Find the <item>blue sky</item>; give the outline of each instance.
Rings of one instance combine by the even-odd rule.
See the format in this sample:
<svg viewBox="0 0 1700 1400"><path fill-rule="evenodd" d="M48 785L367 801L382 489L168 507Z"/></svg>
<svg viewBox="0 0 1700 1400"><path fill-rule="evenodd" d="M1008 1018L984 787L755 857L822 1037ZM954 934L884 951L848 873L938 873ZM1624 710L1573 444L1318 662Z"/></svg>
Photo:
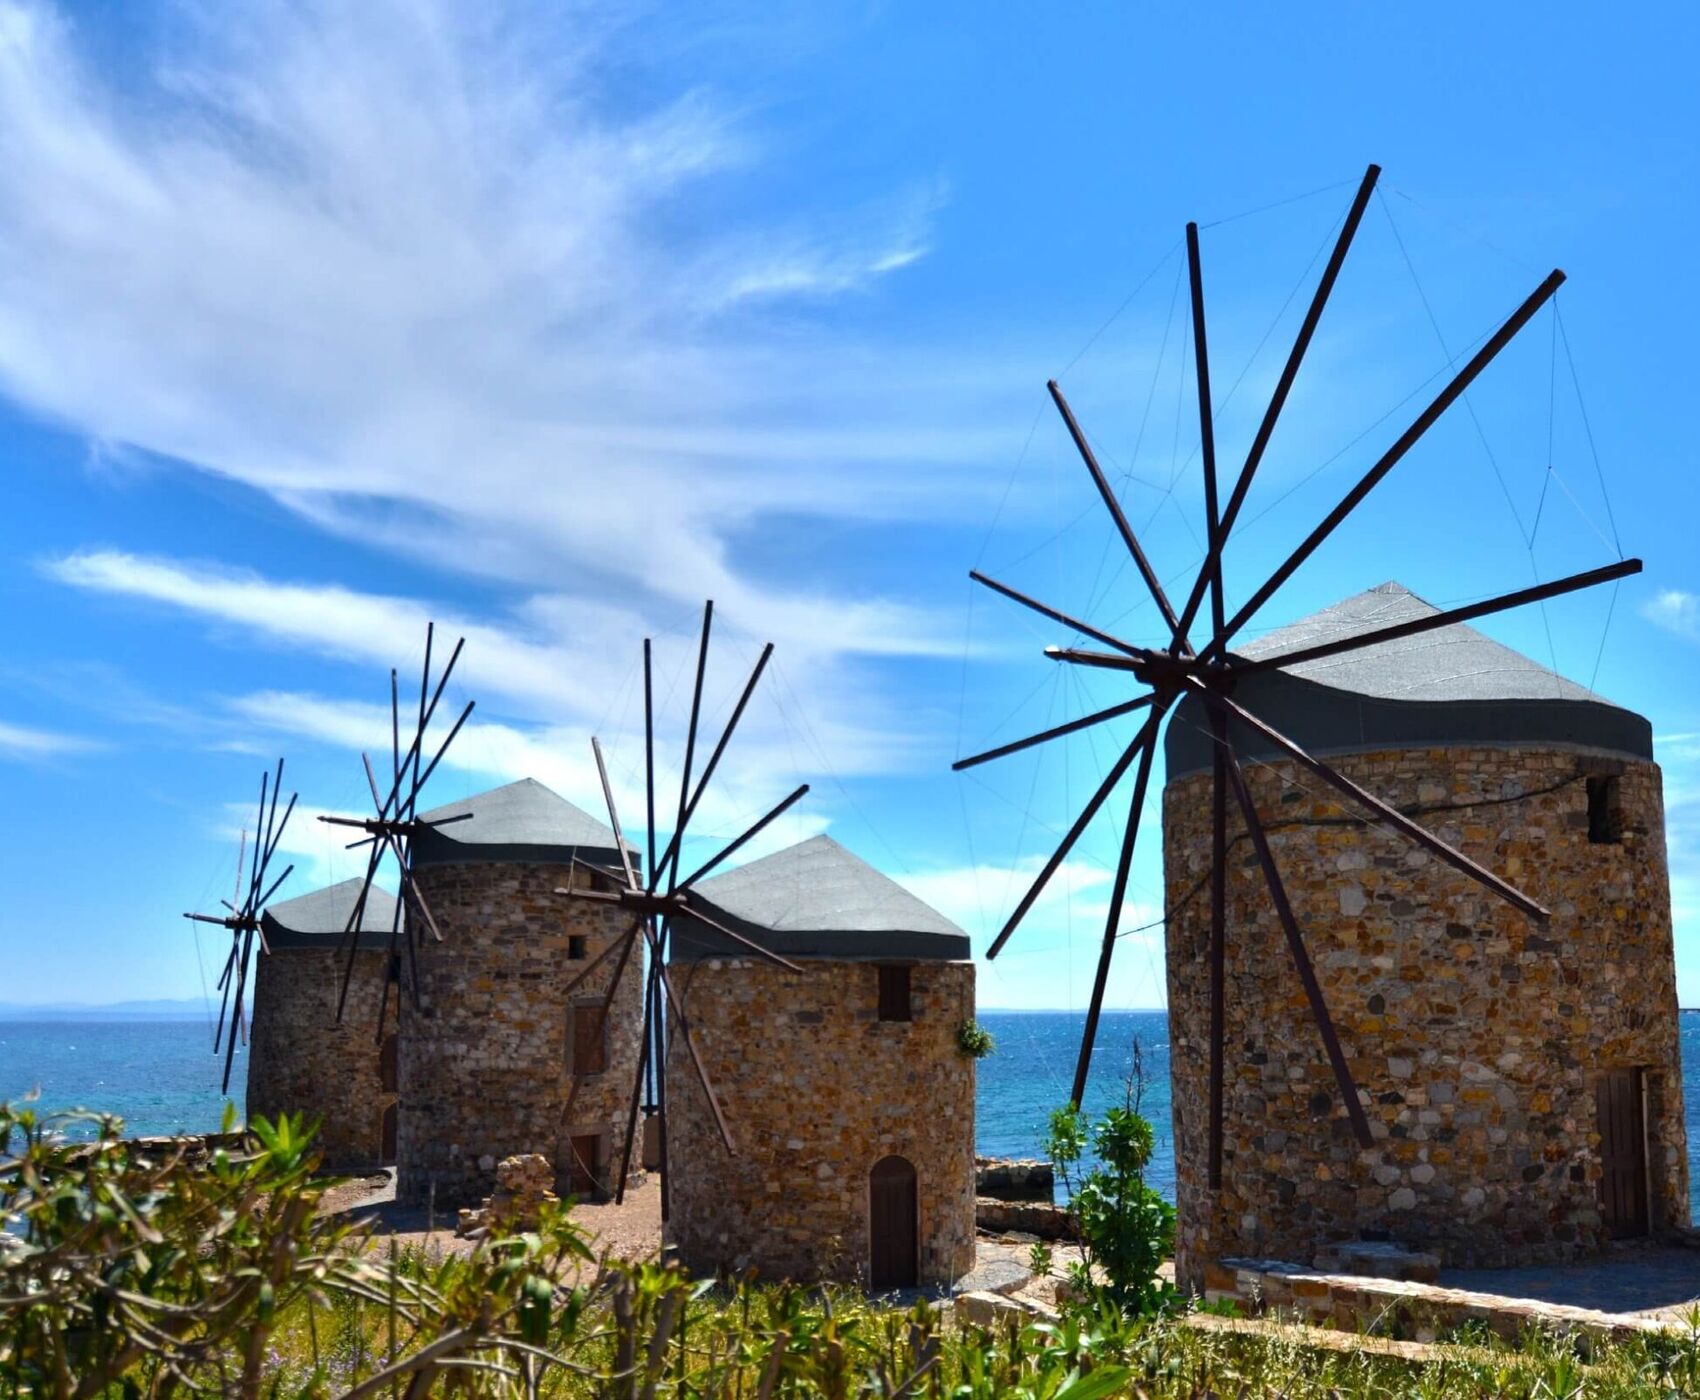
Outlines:
<svg viewBox="0 0 1700 1400"><path fill-rule="evenodd" d="M1109 735L953 777L949 760L1115 697L1039 659L1051 632L965 581L972 565L1152 640L1151 617L1043 389L1060 375L1167 578L1195 567L1200 506L1177 241L1188 217L1202 223L1222 458L1238 462L1296 327L1313 266L1367 161L1387 170L1231 548L1230 593L1242 599L1408 421L1430 379L1558 265L1571 280L1546 311L1259 619L1271 627L1391 577L1444 605L1640 554L1645 576L1490 625L1491 633L1652 718L1665 771L1682 997L1700 1002L1700 584L1690 455L1697 193L1692 7L1595 8L832 5L792 10L406 3L225 7L2 4L0 14L0 595L8 624L0 671L1 1001L199 996L216 954L179 917L224 892L261 769L282 752L304 805L285 841L297 893L356 868L313 814L361 808L360 749L385 743L387 667L416 678L426 617L469 639L451 699L479 709L427 796L441 802L527 774L596 809L588 735L603 734L629 814L638 811L638 638L656 635L665 734L676 739L700 600L720 610L709 709L723 717L762 639L779 651L701 823L704 836L733 833L798 780L815 788L775 842L827 830L985 938L1103 768ZM1077 1007L1085 1002L1118 830L1103 822L979 989L984 1006ZM1157 933L1124 939L1110 1001L1162 1002ZM1124 922L1142 925L1161 906L1155 839L1141 850Z"/></svg>

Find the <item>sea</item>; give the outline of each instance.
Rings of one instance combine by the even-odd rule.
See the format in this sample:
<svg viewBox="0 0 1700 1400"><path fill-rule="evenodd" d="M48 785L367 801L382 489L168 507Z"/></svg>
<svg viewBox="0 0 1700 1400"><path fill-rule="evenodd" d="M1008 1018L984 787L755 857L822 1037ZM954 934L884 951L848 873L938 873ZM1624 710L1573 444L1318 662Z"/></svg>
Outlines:
<svg viewBox="0 0 1700 1400"><path fill-rule="evenodd" d="M219 1129L227 1101L219 1088L223 1057L214 1057L211 1028L192 1019L102 1021L0 1021L0 1101L34 1095L39 1112L80 1108L118 1114L132 1135L209 1132ZM1083 1017L1069 1012L983 1012L978 1017L995 1039L995 1050L978 1064L976 1147L983 1156L1040 1157L1049 1114L1069 1098ZM1102 1016L1086 1106L1089 1114L1126 1099L1131 1079L1141 1112L1155 1125L1156 1150L1148 1175L1148 1182L1172 1200L1174 1183L1167 1013L1158 1010L1107 1012ZM1696 1219L1700 1217L1700 1012L1685 1012L1680 1020L1685 1102ZM239 1046L231 1079L235 1109L240 1116L246 1071L244 1052Z"/></svg>

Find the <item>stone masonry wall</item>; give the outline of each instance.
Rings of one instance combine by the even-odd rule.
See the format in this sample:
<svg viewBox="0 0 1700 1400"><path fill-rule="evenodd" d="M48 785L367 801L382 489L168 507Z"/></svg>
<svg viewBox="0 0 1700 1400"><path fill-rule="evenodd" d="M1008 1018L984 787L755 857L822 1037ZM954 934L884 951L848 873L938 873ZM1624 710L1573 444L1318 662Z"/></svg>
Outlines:
<svg viewBox="0 0 1700 1400"><path fill-rule="evenodd" d="M1676 1000L1660 774L1652 763L1620 763L1564 751L1464 748L1346 756L1332 760L1339 770L1542 902L1554 916L1544 928L1399 836L1351 820L1314 777L1287 762L1247 764L1248 779L1373 1128L1374 1147L1358 1149L1253 851L1238 822L1230 822L1226 1005L1225 1155L1222 1190L1207 1190L1209 773L1180 778L1164 792L1169 982L1179 1214L1177 1265L1182 1285L1200 1287L1208 1260L1247 1255L1308 1264L1326 1243L1377 1236L1438 1253L1452 1267L1558 1262L1602 1247L1594 1075L1611 1067L1646 1070L1652 1228L1686 1225L1689 1211ZM1589 842L1585 773L1620 771L1622 844Z"/></svg>
<svg viewBox="0 0 1700 1400"><path fill-rule="evenodd" d="M317 1138L327 1167L336 1170L373 1166L383 1162L383 1117L397 1095L383 1086L380 1070L380 1051L375 1039L381 994L386 984L388 953L381 951L357 952L342 1023L335 1014L347 955L335 949L282 949L257 957L245 1109L249 1117L299 1112L322 1120ZM395 1026L393 996L389 1025Z"/></svg>
<svg viewBox="0 0 1700 1400"><path fill-rule="evenodd" d="M433 1187L438 1206L475 1205L494 1190L496 1163L509 1156L538 1152L558 1169L557 1190L564 1197L571 1190L567 1170L571 1138L598 1134L603 1141L604 1186L623 1149L624 1123L641 1041L643 967L641 946L634 948L607 1016L606 1071L584 1076L565 1118L572 1081L569 1035L572 1005L608 996L618 953L569 994L566 985L631 925L615 905L554 895L572 879L583 887L597 878L567 866L511 863L422 865L415 874L444 940L423 939L418 955L422 1012L404 1001L399 1071L398 1198L412 1203L426 1200ZM573 937L584 938L583 958L571 957Z"/></svg>
<svg viewBox="0 0 1700 1400"><path fill-rule="evenodd" d="M675 1025L668 1047L668 1117L672 1239L686 1265L700 1272L753 1267L768 1277L865 1281L869 1265L869 1173L877 1161L891 1154L906 1157L917 1173L919 1277L926 1283L948 1283L973 1268L975 1238L974 1062L957 1048L957 1028L974 1013L974 966L970 963L919 963L912 970L912 1022L879 1022L876 966L871 964L809 961L801 975L748 959L727 959L674 967L673 975L738 1153L727 1156Z"/></svg>

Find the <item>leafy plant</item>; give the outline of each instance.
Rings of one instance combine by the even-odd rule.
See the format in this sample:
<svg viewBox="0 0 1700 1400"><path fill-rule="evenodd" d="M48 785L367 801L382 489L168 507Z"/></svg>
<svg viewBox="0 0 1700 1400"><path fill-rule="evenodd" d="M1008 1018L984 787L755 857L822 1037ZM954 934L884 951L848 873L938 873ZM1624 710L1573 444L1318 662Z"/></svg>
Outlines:
<svg viewBox="0 0 1700 1400"><path fill-rule="evenodd" d="M1077 1293L1107 1301L1125 1313L1153 1317L1177 1300L1173 1286L1160 1278L1157 1267L1173 1252L1174 1210L1143 1178L1155 1147L1154 1127L1139 1112L1143 1086L1143 1058L1136 1038L1132 1070L1126 1082L1124 1103L1110 1107L1096 1123L1089 1123L1073 1103L1052 1112L1045 1148L1065 1189L1078 1226L1083 1259L1070 1270ZM1089 1139L1097 1163L1086 1170L1081 1165Z"/></svg>
<svg viewBox="0 0 1700 1400"><path fill-rule="evenodd" d="M958 1025L956 1034L958 1049L963 1055L976 1059L984 1058L995 1050L995 1038L975 1019L971 1017L965 1019Z"/></svg>
<svg viewBox="0 0 1700 1400"><path fill-rule="evenodd" d="M923 1300L906 1309L884 1308L851 1289L760 1285L748 1279L693 1280L677 1267L591 1256L583 1231L567 1211L546 1211L536 1232L482 1241L467 1255L389 1246L324 1214L310 1131L296 1118L256 1124L224 1152L123 1141L118 1120L81 1115L44 1119L0 1104L0 1398L235 1396L248 1400L419 1400L432 1396L523 1400L1105 1400L1114 1395L1160 1400L1279 1395L1295 1400L1568 1400L1584 1395L1632 1399L1700 1395L1700 1315L1688 1331L1579 1348L1575 1338L1529 1331L1512 1344L1493 1338L1418 1363L1274 1336L1207 1328L1169 1311L1138 1315L1101 1286L1055 1322L1008 1316L986 1327L953 1320ZM1070 1139L1084 1153L1088 1135L1123 1174L1142 1152L1138 1129L1089 1127L1072 1115ZM68 1142L64 1133L94 1126L94 1143Z"/></svg>

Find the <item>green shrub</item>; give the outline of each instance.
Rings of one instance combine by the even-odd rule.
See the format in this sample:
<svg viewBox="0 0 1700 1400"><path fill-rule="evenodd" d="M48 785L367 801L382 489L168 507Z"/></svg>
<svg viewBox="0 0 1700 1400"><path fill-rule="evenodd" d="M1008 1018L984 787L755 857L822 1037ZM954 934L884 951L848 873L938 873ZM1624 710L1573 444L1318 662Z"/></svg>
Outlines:
<svg viewBox="0 0 1700 1400"><path fill-rule="evenodd" d="M0 1105L0 1400L215 1396L293 1400L417 1400L430 1396L681 1400L1104 1400L1112 1395L1171 1400L1281 1395L1290 1400L1572 1400L1581 1394L1628 1399L1700 1395L1700 1329L1591 1349L1584 1366L1572 1343L1544 1335L1457 1352L1417 1365L1364 1352L1311 1349L1291 1339L1195 1330L1178 1316L1132 1317L1104 1290L1054 1324L1010 1317L990 1328L959 1324L923 1299L907 1309L881 1308L852 1290L691 1279L676 1267L593 1256L580 1226L566 1211L547 1212L536 1233L483 1241L467 1256L393 1247L318 1213L328 1180L316 1177L310 1132L296 1119L254 1123L241 1148L198 1159L182 1147L125 1143L117 1119L48 1119ZM1150 1149L1138 1129L1121 1120L1094 1140L1124 1177ZM93 1144L67 1143L60 1130L93 1123ZM1072 1141L1085 1145L1077 1114Z"/></svg>
<svg viewBox="0 0 1700 1400"><path fill-rule="evenodd" d="M956 1034L958 1049L963 1055L976 1059L984 1058L995 1050L995 1039L975 1018L966 1018L959 1024Z"/></svg>
<svg viewBox="0 0 1700 1400"><path fill-rule="evenodd" d="M1078 1225L1083 1261L1072 1268L1077 1293L1104 1301L1126 1314L1151 1317L1176 1302L1175 1290L1157 1274L1159 1266L1173 1251L1174 1209L1143 1178L1155 1146L1154 1128L1139 1112L1142 1083L1142 1061L1137 1040L1134 1045L1134 1067L1127 1082L1124 1104L1110 1107L1101 1119L1090 1125L1074 1103L1052 1112L1045 1149L1067 1194ZM1089 1136L1097 1164L1084 1172L1080 1166Z"/></svg>

